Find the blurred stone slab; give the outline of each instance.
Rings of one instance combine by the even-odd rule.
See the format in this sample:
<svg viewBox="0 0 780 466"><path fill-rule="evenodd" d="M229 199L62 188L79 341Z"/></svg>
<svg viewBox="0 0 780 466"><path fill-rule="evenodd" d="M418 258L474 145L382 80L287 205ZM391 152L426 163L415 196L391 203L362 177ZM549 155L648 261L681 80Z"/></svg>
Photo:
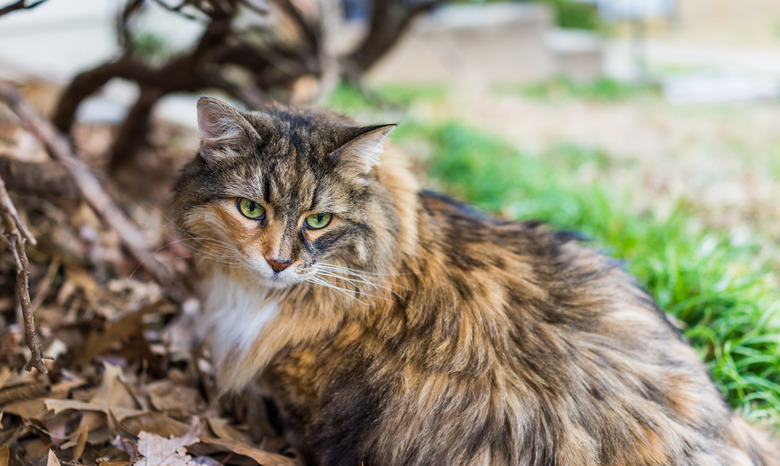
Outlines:
<svg viewBox="0 0 780 466"><path fill-rule="evenodd" d="M780 98L780 81L777 77L733 72L729 73L699 72L664 79L662 84L665 97L672 102L679 103L718 103L757 100L775 100Z"/></svg>
<svg viewBox="0 0 780 466"><path fill-rule="evenodd" d="M547 45L555 57L555 75L564 76L580 81L586 81L598 79L604 75L604 50L603 41L601 37L593 33L583 31L559 29L554 29L547 33L546 38Z"/></svg>
<svg viewBox="0 0 780 466"><path fill-rule="evenodd" d="M456 82L531 82L562 74L577 78L589 79L601 75L601 42L589 33L572 33L553 31L552 14L547 6L530 3L495 3L483 5L460 5L443 7L418 20L398 43L369 73L370 79L379 82L416 83ZM359 36L358 27L348 26L344 36Z"/></svg>

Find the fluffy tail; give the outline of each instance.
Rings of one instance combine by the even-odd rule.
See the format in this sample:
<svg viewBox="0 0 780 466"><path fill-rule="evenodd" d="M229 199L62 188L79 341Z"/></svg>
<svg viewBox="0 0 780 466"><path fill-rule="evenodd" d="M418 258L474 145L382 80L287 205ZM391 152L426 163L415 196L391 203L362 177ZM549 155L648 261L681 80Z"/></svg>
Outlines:
<svg viewBox="0 0 780 466"><path fill-rule="evenodd" d="M750 425L746 422L734 415L732 419L730 432L733 443L741 450L748 455L753 464L757 466L780 466L780 444L777 439L768 433Z"/></svg>

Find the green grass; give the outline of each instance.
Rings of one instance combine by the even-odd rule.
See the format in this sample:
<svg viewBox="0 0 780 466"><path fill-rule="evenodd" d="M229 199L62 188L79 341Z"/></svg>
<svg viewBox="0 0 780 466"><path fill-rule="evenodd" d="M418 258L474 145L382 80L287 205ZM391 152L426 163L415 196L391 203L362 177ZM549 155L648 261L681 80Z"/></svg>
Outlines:
<svg viewBox="0 0 780 466"><path fill-rule="evenodd" d="M627 83L607 78L602 78L592 81L581 82L566 78L560 77L534 84L499 84L494 87L495 92L501 94L518 94L525 97L543 100L579 99L602 102L613 102L626 100L630 98L646 97L657 94L657 90L654 86Z"/></svg>
<svg viewBox="0 0 780 466"><path fill-rule="evenodd" d="M382 110L388 107L407 107L416 102L444 101L448 94L447 88L441 85L384 85L370 89L368 95L352 85L341 83L328 98L325 105L338 111L345 112L355 112L377 110Z"/></svg>
<svg viewBox="0 0 780 466"><path fill-rule="evenodd" d="M410 123L399 127L394 136L400 145L423 143L432 150L428 172L438 188L487 210L522 219L542 219L557 228L578 230L595 239L595 246L606 248L613 256L627 260L628 268L665 309L679 320L686 336L706 361L714 378L728 402L735 408L742 408L748 418L758 418L780 425L780 296L766 277L765 268L755 263L750 249L731 246L725 232L707 232L698 228L693 211L681 201L669 216L631 213L628 194L617 192L604 183L582 184L573 174L581 163L605 164L606 154L569 143L553 146L551 154L524 154L496 137L456 123L417 125Z"/></svg>

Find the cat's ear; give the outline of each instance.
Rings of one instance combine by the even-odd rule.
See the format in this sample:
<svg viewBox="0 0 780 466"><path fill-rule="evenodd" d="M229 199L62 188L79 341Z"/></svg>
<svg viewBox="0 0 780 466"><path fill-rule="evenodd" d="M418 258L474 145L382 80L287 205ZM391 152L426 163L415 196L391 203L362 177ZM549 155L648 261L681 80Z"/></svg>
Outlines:
<svg viewBox="0 0 780 466"><path fill-rule="evenodd" d="M335 160L340 170L360 175L368 174L372 169L380 163L380 155L383 150L383 143L385 139L396 126L395 124L364 127L361 132L332 153L331 158Z"/></svg>
<svg viewBox="0 0 780 466"><path fill-rule="evenodd" d="M201 137L201 155L208 160L221 160L234 154L242 148L259 140L259 136L257 132L241 113L232 107L216 99L203 97L199 99L197 106L198 114L198 125Z"/></svg>

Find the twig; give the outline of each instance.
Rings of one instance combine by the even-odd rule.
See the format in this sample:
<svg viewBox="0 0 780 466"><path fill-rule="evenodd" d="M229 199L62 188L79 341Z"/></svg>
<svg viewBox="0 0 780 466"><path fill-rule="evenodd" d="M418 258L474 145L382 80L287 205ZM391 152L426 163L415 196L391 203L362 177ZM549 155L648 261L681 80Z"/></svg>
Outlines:
<svg viewBox="0 0 780 466"><path fill-rule="evenodd" d="M28 372L34 367L40 372L46 374L48 371L41 359L54 359L42 353L40 344L37 338L30 296L28 279L29 275L29 265L24 245L28 241L33 245L37 244L35 238L22 221L9 196L2 178L0 178L0 214L2 215L3 233L8 240L15 260L17 272L16 281L17 294L21 305L27 344L31 352L31 358L25 367Z"/></svg>
<svg viewBox="0 0 780 466"><path fill-rule="evenodd" d="M40 140L49 154L65 168L76 183L83 197L108 227L115 231L128 251L152 276L165 289L176 294L180 292L179 282L172 272L161 263L150 251L146 244L142 233L137 227L119 208L101 186L98 180L75 154L69 141L48 121L27 104L11 86L0 82L0 98L36 138Z"/></svg>
<svg viewBox="0 0 780 466"><path fill-rule="evenodd" d="M19 0L4 7L0 8L0 16L10 13L17 10L32 9L42 4L48 0L38 0L31 3L27 5L27 0Z"/></svg>
<svg viewBox="0 0 780 466"><path fill-rule="evenodd" d="M6 182L6 188L9 192L44 197L53 195L62 199L79 199L80 195L78 188L68 173L61 165L54 161L39 162L25 162L8 156L0 155L0 175Z"/></svg>

